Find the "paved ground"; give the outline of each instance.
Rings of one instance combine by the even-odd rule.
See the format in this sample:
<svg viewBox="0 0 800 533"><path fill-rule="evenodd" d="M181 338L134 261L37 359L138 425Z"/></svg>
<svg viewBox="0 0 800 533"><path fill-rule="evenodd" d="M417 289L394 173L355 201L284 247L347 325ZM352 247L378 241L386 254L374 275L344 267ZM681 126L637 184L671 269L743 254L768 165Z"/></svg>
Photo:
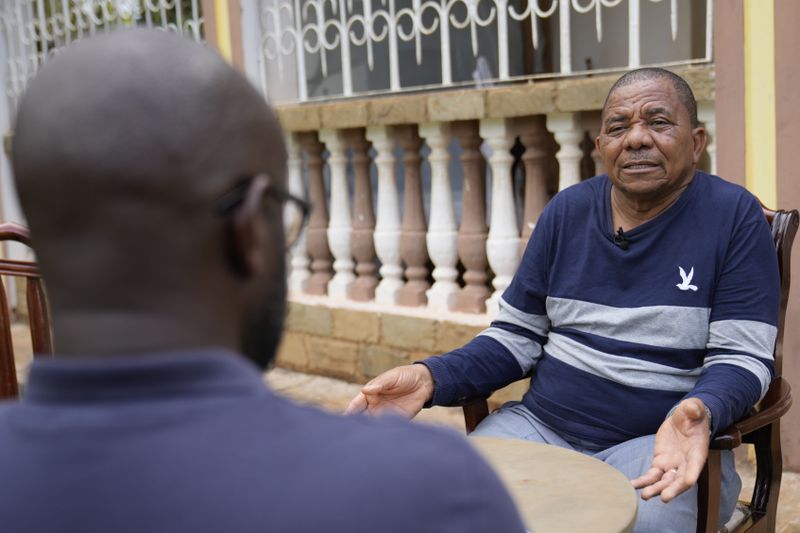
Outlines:
<svg viewBox="0 0 800 533"><path fill-rule="evenodd" d="M329 378L293 372L282 369L274 369L266 375L266 380L276 391L301 403L315 405L332 412L341 413L359 389L358 385ZM777 532L781 533L800 532L800 473L785 472L782 480L781 497L779 503ZM435 424L447 426L463 432L464 426L460 408L446 408L436 407L422 412L414 420L418 422ZM742 499L749 499L753 484L754 466L744 457L736 464L743 481Z"/></svg>

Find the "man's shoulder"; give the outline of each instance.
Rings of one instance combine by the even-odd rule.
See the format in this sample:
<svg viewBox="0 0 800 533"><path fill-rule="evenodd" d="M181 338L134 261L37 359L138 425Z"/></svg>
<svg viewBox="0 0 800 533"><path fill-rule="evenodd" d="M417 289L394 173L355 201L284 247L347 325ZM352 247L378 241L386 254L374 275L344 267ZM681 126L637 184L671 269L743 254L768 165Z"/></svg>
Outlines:
<svg viewBox="0 0 800 533"><path fill-rule="evenodd" d="M696 171L695 175L695 179L701 182L704 194L722 200L734 200L741 199L747 201L751 201L755 199L754 195L744 187L736 183L727 180L722 177L701 171Z"/></svg>
<svg viewBox="0 0 800 533"><path fill-rule="evenodd" d="M553 198L553 202L563 202L567 203L582 202L594 202L602 195L608 183L608 177L605 173L584 180L578 183L572 185L558 192Z"/></svg>
<svg viewBox="0 0 800 533"><path fill-rule="evenodd" d="M715 219L719 220L727 212L735 222L740 223L755 219L762 220L763 216L761 211L760 202L756 196L744 187L738 184L728 181L721 177L697 171L695 177L699 182L699 194L701 201L696 203L697 208L708 213Z"/></svg>
<svg viewBox="0 0 800 533"><path fill-rule="evenodd" d="M543 212L544 221L551 217L558 219L569 218L579 212L584 219L586 214L600 207L608 184L608 177L604 174L593 177L572 185L558 192L547 204Z"/></svg>
<svg viewBox="0 0 800 533"><path fill-rule="evenodd" d="M70 462L44 473L41 457L59 456L74 450L99 457L85 488L93 499L107 496L97 489L110 481L111 464L139 473L144 463L150 466L143 475L129 475L127 488L144 501L153 502L141 494L144 486L169 485L165 480L182 479L186 486L197 486L207 500L216 499L222 508L238 509L237 524L271 524L281 531L294 524L297 531L313 531L325 522L329 531L349 531L364 523L379 524L378 529L389 532L523 531L512 501L493 472L463 438L454 431L412 423L399 418L343 417L294 403L268 392L196 408L180 416L156 408L143 426L141 418L124 423L126 431L106 431L117 408L110 405L84 422L88 429L69 424L58 447L52 447L47 436L54 432L47 421L60 415L60 406L40 413L17 403L0 408L0 472L11 477L23 474L32 493L51 494L49 480L72 478L76 466ZM194 501L180 493L157 496L177 509L187 508ZM227 487L241 486L244 478L249 490L232 497ZM314 499L315 513L303 513L309 497ZM214 525L215 515L201 511L199 515ZM99 425L93 423L99 418L110 420ZM86 434L98 436L87 443ZM257 498L260 506L247 504ZM145 523L153 517L141 516Z"/></svg>

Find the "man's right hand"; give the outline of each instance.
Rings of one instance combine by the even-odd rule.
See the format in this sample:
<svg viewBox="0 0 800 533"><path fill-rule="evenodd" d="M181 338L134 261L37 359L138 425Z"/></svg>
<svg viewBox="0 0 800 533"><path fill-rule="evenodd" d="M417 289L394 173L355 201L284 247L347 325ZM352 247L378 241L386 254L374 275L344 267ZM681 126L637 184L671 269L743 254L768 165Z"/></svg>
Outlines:
<svg viewBox="0 0 800 533"><path fill-rule="evenodd" d="M412 419L433 396L434 386L433 376L424 364L413 364L394 368L378 376L366 384L345 410L345 414L352 414L366 411L371 414L379 415L386 412L401 415Z"/></svg>

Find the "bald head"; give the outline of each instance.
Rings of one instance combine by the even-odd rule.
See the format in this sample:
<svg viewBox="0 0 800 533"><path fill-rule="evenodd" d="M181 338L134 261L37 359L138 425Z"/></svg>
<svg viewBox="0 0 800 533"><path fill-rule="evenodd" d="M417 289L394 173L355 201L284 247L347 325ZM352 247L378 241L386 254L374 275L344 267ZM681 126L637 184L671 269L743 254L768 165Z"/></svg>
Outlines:
<svg viewBox="0 0 800 533"><path fill-rule="evenodd" d="M283 178L285 158L279 126L268 106L248 82L210 49L163 31L131 30L84 41L71 46L47 63L30 85L19 109L13 148L15 172L30 217L40 218L35 211L44 201L62 205L63 193L80 202L80 192L93 192L84 206L93 209L105 202L130 199L131 195L182 206L207 199L239 178L264 170L277 179ZM38 194L39 187L47 187L50 194ZM269 158L259 154L269 147Z"/></svg>
<svg viewBox="0 0 800 533"><path fill-rule="evenodd" d="M219 293L229 293L237 281L226 256L228 232L226 223L215 208L215 201L235 185L264 172L275 186L284 186L286 154L278 121L257 91L210 48L159 30L127 30L75 43L48 62L30 85L19 108L13 146L13 164L20 200L31 229L34 246L47 283L54 312L73 309L128 309L179 308L199 299L212 304ZM268 219L280 235L280 215Z"/></svg>

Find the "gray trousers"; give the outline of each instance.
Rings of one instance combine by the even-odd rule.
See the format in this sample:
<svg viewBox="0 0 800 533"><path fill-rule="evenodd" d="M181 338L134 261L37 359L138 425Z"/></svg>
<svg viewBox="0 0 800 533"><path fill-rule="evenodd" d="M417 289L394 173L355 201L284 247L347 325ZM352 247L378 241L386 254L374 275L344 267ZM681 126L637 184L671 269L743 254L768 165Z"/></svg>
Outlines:
<svg viewBox="0 0 800 533"><path fill-rule="evenodd" d="M630 479L636 479L650 468L653 455L654 435L637 438L606 449L599 450L589 442L583 443L569 442L557 432L540 421L520 402L510 402L489 416L477 427L471 436L515 438L548 444L577 451L601 460L617 469ZM690 533L696 531L697 513L697 487L695 486L668 503L663 503L658 496L646 501L638 498L638 512L634 532L674 533ZM732 514L741 489L741 480L736 472L733 452L723 451L721 459L722 479L720 511L720 527L725 524Z"/></svg>

